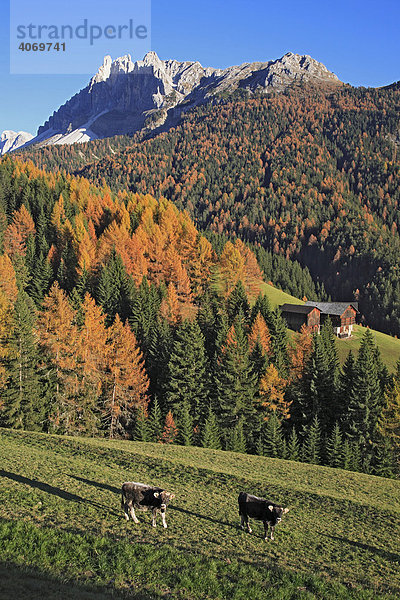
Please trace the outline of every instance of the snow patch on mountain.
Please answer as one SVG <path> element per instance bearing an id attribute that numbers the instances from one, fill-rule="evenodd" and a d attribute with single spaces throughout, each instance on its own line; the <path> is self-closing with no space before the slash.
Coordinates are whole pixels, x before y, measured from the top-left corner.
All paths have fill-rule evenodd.
<path id="1" fill-rule="evenodd" d="M 29 140 L 33 139 L 33 135 L 27 132 L 21 131 L 17 132 L 10 130 L 6 130 L 1 133 L 0 139 L 0 156 L 13 151 L 27 143 Z"/>

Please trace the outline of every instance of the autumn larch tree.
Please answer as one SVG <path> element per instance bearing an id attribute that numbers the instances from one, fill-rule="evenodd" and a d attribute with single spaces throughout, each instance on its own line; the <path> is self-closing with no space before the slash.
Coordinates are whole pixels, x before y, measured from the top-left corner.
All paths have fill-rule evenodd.
<path id="1" fill-rule="evenodd" d="M 104 396 L 103 415 L 111 439 L 117 435 L 130 434 L 136 410 L 142 408 L 147 409 L 148 399 L 147 394 L 149 382 L 144 366 L 143 356 L 137 344 L 136 338 L 128 323 L 123 324 L 117 314 L 115 320 L 108 332 L 108 366 L 109 372 L 106 390 Z"/>
<path id="2" fill-rule="evenodd" d="M 49 416 L 50 426 L 54 431 L 70 434 L 75 432 L 77 425 L 76 420 L 78 416 L 77 406 L 79 385 L 79 367 L 77 350 L 79 334 L 75 321 L 75 314 L 64 291 L 60 289 L 58 282 L 55 282 L 50 290 L 49 295 L 43 300 L 43 309 L 39 316 L 38 323 L 39 342 L 43 349 L 45 362 L 48 367 L 49 395 Z"/>

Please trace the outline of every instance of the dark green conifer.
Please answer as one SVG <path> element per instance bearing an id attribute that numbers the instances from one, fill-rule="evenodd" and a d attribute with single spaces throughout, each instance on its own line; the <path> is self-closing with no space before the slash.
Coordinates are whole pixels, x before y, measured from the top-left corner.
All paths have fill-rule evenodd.
<path id="1" fill-rule="evenodd" d="M 319 421 L 317 416 L 315 416 L 312 422 L 307 429 L 302 448 L 302 457 L 304 461 L 314 464 L 320 464 L 321 435 Z"/>
<path id="2" fill-rule="evenodd" d="M 267 456 L 277 458 L 283 458 L 283 438 L 281 424 L 274 410 L 270 416 L 266 424 L 264 434 L 264 454 Z"/>
<path id="3" fill-rule="evenodd" d="M 193 445 L 193 419 L 191 413 L 191 408 L 188 400 L 185 400 L 182 405 L 178 419 L 178 424 L 179 434 L 178 438 L 180 443 L 185 446 L 189 446 Z"/>
<path id="4" fill-rule="evenodd" d="M 242 453 L 246 453 L 246 440 L 244 432 L 244 426 L 243 421 L 244 420 L 240 419 L 229 433 L 227 437 L 226 449 L 235 452 Z"/>
<path id="5" fill-rule="evenodd" d="M 152 441 L 151 436 L 150 426 L 148 416 L 147 416 L 142 406 L 136 412 L 135 426 L 134 427 L 133 437 L 135 440 L 145 442 Z"/>
<path id="6" fill-rule="evenodd" d="M 195 427 L 204 422 L 206 408 L 209 404 L 206 383 L 206 357 L 204 347 L 204 339 L 197 322 L 184 320 L 177 330 L 168 365 L 167 400 L 169 408 L 173 410 L 174 414 L 182 415 L 184 402 L 188 402 Z"/>
<path id="7" fill-rule="evenodd" d="M 228 297 L 227 302 L 227 312 L 230 325 L 239 314 L 243 315 L 244 321 L 247 322 L 250 314 L 250 308 L 245 289 L 243 284 L 240 279 Z"/>
<path id="8" fill-rule="evenodd" d="M 292 427 L 287 445 L 287 459 L 295 461 L 299 460 L 300 454 L 300 446 L 298 438 L 295 427 Z"/>
<path id="9" fill-rule="evenodd" d="M 163 428 L 164 419 L 159 405 L 158 399 L 159 398 L 155 397 L 151 407 L 148 421 L 150 436 L 150 441 L 157 442 L 161 439 Z"/>
<path id="10" fill-rule="evenodd" d="M 202 440 L 202 446 L 206 448 L 220 449 L 222 448 L 221 441 L 220 432 L 216 416 L 212 410 L 210 405 L 207 418 L 205 422 L 203 431 Z"/>
<path id="11" fill-rule="evenodd" d="M 377 435 L 376 428 L 383 401 L 383 395 L 378 376 L 375 346 L 371 331 L 367 329 L 362 339 L 356 365 L 356 374 L 352 394 L 349 402 L 347 432 L 352 443 L 356 444 L 360 453 L 362 469 L 367 473 L 370 469 L 376 444 Z"/>
<path id="12" fill-rule="evenodd" d="M 247 340 L 241 321 L 236 320 L 229 332 L 224 345 L 220 349 L 215 366 L 215 390 L 216 394 L 215 403 L 222 426 L 226 435 L 237 423 L 239 419 L 243 418 L 246 431 L 246 436 L 251 446 L 256 443 L 252 439 L 254 425 L 255 407 L 254 402 L 257 386 L 257 378 L 252 368 L 249 355 Z"/>
<path id="13" fill-rule="evenodd" d="M 326 461 L 329 466 L 337 468 L 341 467 L 343 463 L 343 442 L 342 435 L 339 424 L 336 423 L 329 437 L 326 442 Z"/>
<path id="14" fill-rule="evenodd" d="M 36 313 L 33 302 L 25 292 L 20 290 L 15 304 L 13 318 L 13 326 L 7 344 L 8 355 L 5 365 L 7 377 L 7 388 L 3 391 L 4 403 L 4 413 L 7 425 L 14 428 L 33 430 L 42 430 L 44 426 L 44 415 L 45 411 L 38 372 L 39 352 L 38 354 L 37 340 L 34 330 Z"/>

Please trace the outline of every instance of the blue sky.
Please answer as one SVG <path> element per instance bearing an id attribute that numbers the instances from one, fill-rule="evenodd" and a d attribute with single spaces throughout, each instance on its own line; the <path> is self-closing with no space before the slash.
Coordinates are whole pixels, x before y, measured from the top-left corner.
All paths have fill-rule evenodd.
<path id="1" fill-rule="evenodd" d="M 289 51 L 309 55 L 322 62 L 343 81 L 353 85 L 381 86 L 400 79 L 400 37 L 399 32 L 400 0 L 383 0 L 379 2 L 368 0 L 286 0 L 282 2 L 267 0 L 228 1 L 206 0 L 195 4 L 189 0 L 152 0 L 151 5 L 151 47 L 162 59 L 198 60 L 205 66 L 223 67 L 249 61 L 276 59 Z M 0 73 L 1 77 L 0 96 L 0 132 L 5 129 L 24 130 L 35 133 L 37 129 L 61 104 L 86 85 L 91 75 L 103 61 L 104 54 L 111 53 L 113 57 L 131 52 L 134 59 L 143 58 L 136 55 L 128 40 L 121 40 L 108 51 L 103 41 L 90 56 L 90 73 L 77 75 L 10 75 L 9 36 L 9 2 L 2 0 L 0 11 Z M 83 15 L 95 15 L 98 19 L 114 4 L 108 0 L 79 0 Z M 31 0 L 31 4 L 41 5 L 40 0 Z"/>

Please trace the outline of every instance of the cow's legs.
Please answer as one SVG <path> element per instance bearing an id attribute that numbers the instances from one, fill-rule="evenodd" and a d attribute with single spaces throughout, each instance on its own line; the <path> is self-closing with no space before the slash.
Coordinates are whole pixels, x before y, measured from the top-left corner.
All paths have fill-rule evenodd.
<path id="1" fill-rule="evenodd" d="M 162 522 L 164 528 L 167 528 L 165 512 L 165 510 L 161 510 L 161 514 Z"/>
<path id="2" fill-rule="evenodd" d="M 268 538 L 268 522 L 266 521 L 263 522 L 264 526 L 264 530 L 265 534 L 264 535 L 264 539 L 267 540 Z M 271 536 L 272 534 L 272 527 L 271 529 Z"/>
<path id="3" fill-rule="evenodd" d="M 157 509 L 155 508 L 153 509 L 152 510 L 152 526 L 155 527 L 156 527 L 156 523 Z"/>
<path id="4" fill-rule="evenodd" d="M 132 503 L 130 506 L 130 513 L 132 518 L 135 523 L 139 523 L 139 521 L 136 516 L 133 505 Z"/>
<path id="5" fill-rule="evenodd" d="M 274 540 L 274 533 L 275 527 L 271 526 L 271 540 Z"/>
<path id="6" fill-rule="evenodd" d="M 129 521 L 129 516 L 130 508 L 128 502 L 124 502 L 123 501 L 122 506 L 124 512 L 124 516 L 127 521 Z"/>
<path id="7" fill-rule="evenodd" d="M 243 530 L 246 526 L 246 528 L 249 533 L 252 533 L 252 529 L 250 528 L 248 516 L 246 515 L 241 514 L 241 526 Z"/>

